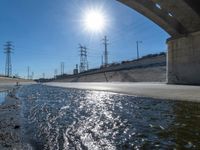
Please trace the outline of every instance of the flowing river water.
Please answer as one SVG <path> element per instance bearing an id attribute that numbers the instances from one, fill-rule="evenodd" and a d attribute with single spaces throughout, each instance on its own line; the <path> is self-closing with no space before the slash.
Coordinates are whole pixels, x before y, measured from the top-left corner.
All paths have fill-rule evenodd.
<path id="1" fill-rule="evenodd" d="M 69 150 L 109 150 L 144 149 L 200 149 L 200 104 L 196 103 L 179 101 L 157 100 L 149 98 L 145 98 L 114 93 L 109 92 L 60 88 L 41 85 L 33 85 L 29 86 L 25 86 L 19 89 L 17 95 L 22 100 L 22 108 L 24 140 L 32 145 L 33 148 L 37 150 L 60 150 L 64 149 Z"/>

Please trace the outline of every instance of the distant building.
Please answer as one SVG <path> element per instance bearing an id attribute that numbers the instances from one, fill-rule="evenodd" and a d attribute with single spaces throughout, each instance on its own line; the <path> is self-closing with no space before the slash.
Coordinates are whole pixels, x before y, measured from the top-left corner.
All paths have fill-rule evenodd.
<path id="1" fill-rule="evenodd" d="M 74 75 L 78 74 L 78 69 L 74 69 L 73 72 Z"/>
<path id="2" fill-rule="evenodd" d="M 76 75 L 78 74 L 78 64 L 76 64 L 76 68 L 73 70 L 73 74 Z"/>

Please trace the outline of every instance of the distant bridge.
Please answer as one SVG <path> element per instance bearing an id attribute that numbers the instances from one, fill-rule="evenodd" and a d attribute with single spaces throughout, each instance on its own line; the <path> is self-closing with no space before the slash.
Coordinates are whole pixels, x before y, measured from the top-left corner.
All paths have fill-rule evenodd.
<path id="1" fill-rule="evenodd" d="M 168 83 L 181 84 L 195 84 L 200 85 L 200 0 L 117 0 L 123 3 L 132 8 L 153 21 L 166 31 L 167 33 L 171 35 L 171 38 L 167 40 L 168 48 L 168 74 L 167 79 Z"/>

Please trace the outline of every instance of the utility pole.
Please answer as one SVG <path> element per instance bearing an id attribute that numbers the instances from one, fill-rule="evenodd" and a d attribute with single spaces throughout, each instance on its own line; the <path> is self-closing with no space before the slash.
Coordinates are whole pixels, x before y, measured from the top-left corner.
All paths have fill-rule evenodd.
<path id="1" fill-rule="evenodd" d="M 89 64 L 87 60 L 87 70 L 89 70 Z"/>
<path id="2" fill-rule="evenodd" d="M 84 49 L 85 55 L 85 60 L 86 70 L 90 69 L 89 68 L 89 64 L 87 58 L 87 49 L 85 45 Z"/>
<path id="3" fill-rule="evenodd" d="M 56 68 L 54 71 L 54 76 L 55 80 L 57 76 L 57 72 L 58 72 Z"/>
<path id="4" fill-rule="evenodd" d="M 5 72 L 5 76 L 11 77 L 12 75 L 12 68 L 11 59 L 11 55 L 13 48 L 12 42 L 11 41 L 7 41 L 9 42 L 6 42 L 5 46 L 4 44 L 5 49 L 4 47 L 4 52 L 6 55 Z"/>
<path id="5" fill-rule="evenodd" d="M 89 69 L 89 65 L 87 59 L 87 48 L 81 45 L 79 46 L 80 50 L 80 73 L 85 71 Z"/>
<path id="6" fill-rule="evenodd" d="M 30 67 L 28 65 L 27 70 L 27 78 L 29 81 L 30 77 Z"/>
<path id="7" fill-rule="evenodd" d="M 104 66 L 107 67 L 108 65 L 108 48 L 107 50 L 108 46 L 108 40 L 106 35 L 103 40 L 103 43 L 105 47 L 104 56 L 104 60 L 105 58 L 104 62 Z"/>
<path id="8" fill-rule="evenodd" d="M 61 75 L 64 75 L 64 62 L 61 62 Z"/>
<path id="9" fill-rule="evenodd" d="M 31 77 L 32 81 L 34 77 L 34 72 L 32 72 Z"/>
<path id="10" fill-rule="evenodd" d="M 42 74 L 43 78 L 44 80 L 45 78 L 45 73 Z"/>
<path id="11" fill-rule="evenodd" d="M 103 61 L 104 58 L 102 54 L 101 58 L 102 68 L 104 64 L 104 59 Z"/>
<path id="12" fill-rule="evenodd" d="M 137 59 L 139 59 L 140 58 L 139 53 L 139 44 L 143 42 L 141 41 L 136 41 L 137 49 Z"/>

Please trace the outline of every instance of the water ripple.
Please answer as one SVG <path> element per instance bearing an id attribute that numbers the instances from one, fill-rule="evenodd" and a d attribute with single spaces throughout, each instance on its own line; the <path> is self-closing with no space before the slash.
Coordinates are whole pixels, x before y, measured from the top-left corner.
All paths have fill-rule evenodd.
<path id="1" fill-rule="evenodd" d="M 200 139 L 200 104 L 162 100 L 157 100 L 124 95 L 107 92 L 93 91 L 88 90 L 66 89 L 53 87 L 49 87 L 41 85 L 32 85 L 30 86 L 24 86 L 19 90 L 18 95 L 23 100 L 23 109 L 25 134 L 28 141 L 37 149 L 52 150 L 61 149 L 80 150 L 84 149 L 95 150 L 138 149 L 196 149 L 200 148 L 200 143 L 198 139 Z"/>

